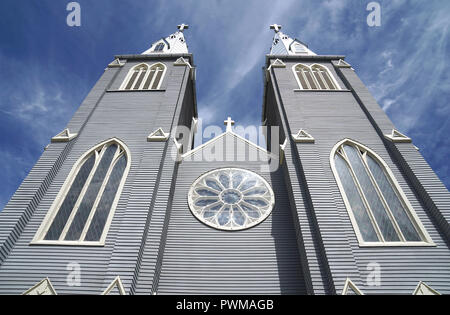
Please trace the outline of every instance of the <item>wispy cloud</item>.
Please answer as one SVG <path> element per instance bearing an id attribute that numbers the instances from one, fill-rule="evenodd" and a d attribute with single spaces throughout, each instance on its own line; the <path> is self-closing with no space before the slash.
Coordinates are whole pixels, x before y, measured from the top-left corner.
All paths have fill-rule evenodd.
<path id="1" fill-rule="evenodd" d="M 269 52 L 273 33 L 268 26 L 273 23 L 282 24 L 286 33 L 307 43 L 312 50 L 319 54 L 344 54 L 396 126 L 413 138 L 414 142 L 443 179 L 450 187 L 450 169 L 445 159 L 450 153 L 449 133 L 450 99 L 449 69 L 449 18 L 450 2 L 435 0 L 428 1 L 380 0 L 382 8 L 382 27 L 369 28 L 366 23 L 368 1 L 336 0 L 291 0 L 280 2 L 256 0 L 203 1 L 199 0 L 171 1 L 119 1 L 113 5 L 107 0 L 92 1 L 79 0 L 82 8 L 82 27 L 70 29 L 65 23 L 66 11 L 64 2 L 41 0 L 38 4 L 32 0 L 20 5 L 11 1 L 12 8 L 1 12 L 0 27 L 2 42 L 0 49 L 0 141 L 2 145 L 0 171 L 8 177 L 1 186 L 0 209 L 13 191 L 10 187 L 18 184 L 39 156 L 51 137 L 63 128 L 114 54 L 143 52 L 154 41 L 173 32 L 178 23 L 188 23 L 191 27 L 184 33 L 197 67 L 197 95 L 199 114 L 205 126 L 211 124 L 222 125 L 225 118 L 231 115 L 238 126 L 260 125 L 263 82 L 261 69 L 264 64 L 264 55 Z M 14 16 L 7 12 L 17 12 Z"/>

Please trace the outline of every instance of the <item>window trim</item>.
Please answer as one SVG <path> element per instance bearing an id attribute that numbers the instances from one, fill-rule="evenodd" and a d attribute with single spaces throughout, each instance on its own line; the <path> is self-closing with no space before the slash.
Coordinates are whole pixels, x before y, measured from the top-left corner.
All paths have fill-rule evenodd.
<path id="1" fill-rule="evenodd" d="M 213 169 L 202 174 L 190 185 L 187 197 L 188 207 L 193 217 L 205 225 L 218 231 L 231 232 L 237 232 L 247 230 L 263 223 L 272 213 L 275 207 L 275 194 L 272 187 L 264 177 L 254 171 L 240 167 L 224 167 Z M 240 227 L 226 227 L 222 225 L 218 225 L 207 221 L 203 216 L 198 213 L 193 196 L 195 190 L 200 182 L 212 174 L 220 172 L 226 172 L 229 171 L 240 171 L 244 173 L 250 174 L 261 180 L 267 191 L 270 196 L 270 202 L 267 207 L 267 211 L 259 218 L 252 222 L 251 222 L 244 226 Z M 240 186 L 245 182 L 242 181 L 237 188 L 231 188 L 229 189 L 239 190 Z M 226 205 L 222 200 L 222 208 Z M 222 192 L 228 189 L 223 187 Z M 250 188 L 245 191 L 247 191 L 254 188 Z M 217 202 L 221 202 L 219 198 Z"/>
<path id="2" fill-rule="evenodd" d="M 167 70 L 167 66 L 163 63 L 161 62 L 157 62 L 150 65 L 146 63 L 140 63 L 130 68 L 121 85 L 119 89 L 119 90 L 124 91 L 143 91 L 160 90 L 163 81 Z M 146 73 L 138 89 L 134 89 L 135 82 L 130 89 L 125 89 L 128 84 L 136 68 L 137 68 L 144 65 L 147 67 Z M 150 73 L 152 68 L 158 65 L 159 65 L 163 67 L 163 72 L 157 87 L 153 89 L 150 88 L 156 78 L 156 75 L 153 77 L 148 89 L 142 89 L 145 84 Z M 137 76 L 136 79 L 138 78 Z"/>
<path id="3" fill-rule="evenodd" d="M 294 74 L 294 76 L 301 91 L 338 91 L 342 90 L 341 86 L 340 86 L 328 67 L 325 66 L 320 64 L 315 63 L 310 65 L 308 65 L 301 63 L 297 63 L 292 66 L 292 70 Z M 320 85 L 316 78 L 315 78 L 312 67 L 317 66 L 321 68 L 327 72 L 331 79 L 333 84 L 336 86 L 336 89 L 324 89 L 320 88 L 316 89 L 304 89 L 298 77 L 297 70 L 296 72 L 296 67 L 298 66 L 300 65 L 309 69 L 313 80 L 317 87 L 320 87 Z M 309 85 L 308 81 L 307 84 Z"/>
<path id="4" fill-rule="evenodd" d="M 131 155 L 129 149 L 123 142 L 116 138 L 111 138 L 96 145 L 85 152 L 74 164 L 59 191 L 34 237 L 29 245 L 41 245 L 86 246 L 104 246 L 111 224 L 131 166 Z M 109 143 L 115 143 L 122 148 L 127 158 L 127 164 L 125 168 L 110 210 L 99 241 L 49 240 L 43 239 L 60 209 L 60 207 L 73 183 L 78 172 L 92 153 L 97 154 L 97 150 Z M 84 185 L 61 234 L 62 235 L 67 231 L 76 213 L 75 209 L 78 207 L 81 200 L 80 196 L 83 196 L 90 183 Z M 103 194 L 106 185 L 114 166 L 109 167 L 93 205 L 97 206 Z M 82 239 L 88 230 L 91 220 L 96 212 L 91 209 L 90 213 L 83 229 L 80 239 Z M 94 171 L 101 159 L 101 157 L 96 161 L 86 182 L 90 181 L 95 171 Z M 117 163 L 120 153 L 118 149 L 112 161 Z"/>
<path id="5" fill-rule="evenodd" d="M 355 233 L 360 247 L 397 247 L 420 246 L 436 246 L 429 235 L 413 208 L 405 194 L 398 183 L 393 173 L 385 161 L 381 157 L 368 147 L 360 143 L 347 138 L 338 142 L 331 151 L 330 156 L 330 165 L 341 196 L 343 200 Z M 351 207 L 335 165 L 334 158 L 336 154 L 340 154 L 337 150 L 346 143 L 357 147 L 364 150 L 374 158 L 381 167 L 387 177 L 404 209 L 412 225 L 414 226 L 422 241 L 408 241 L 404 240 L 397 242 L 386 242 L 379 231 L 379 227 L 370 210 L 368 212 L 369 217 L 380 241 L 376 242 L 370 242 L 364 241 L 357 222 Z M 374 187 L 378 194 L 382 203 L 399 237 L 403 237 L 397 222 L 378 187 L 376 182 Z M 353 167 L 349 165 L 350 172 L 355 181 L 357 188 L 365 207 L 370 208 L 367 203 L 365 196 L 361 192 L 361 188 L 359 183 L 354 174 Z M 370 178 L 373 184 L 373 174 Z M 370 169 L 369 174 L 371 175 Z"/>

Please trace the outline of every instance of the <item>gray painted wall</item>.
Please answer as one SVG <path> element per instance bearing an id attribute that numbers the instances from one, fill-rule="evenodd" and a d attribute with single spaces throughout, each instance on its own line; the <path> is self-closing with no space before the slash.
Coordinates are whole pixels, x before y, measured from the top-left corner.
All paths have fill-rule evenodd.
<path id="1" fill-rule="evenodd" d="M 267 91 L 267 116 L 269 121 L 277 121 L 276 116 L 270 111 L 278 111 L 286 120 L 284 127 L 287 133 L 295 133 L 303 127 L 315 138 L 315 144 L 295 144 L 290 140 L 286 155 L 286 167 L 291 169 L 287 174 L 292 182 L 299 182 L 307 187 L 292 187 L 290 193 L 294 200 L 302 189 L 306 189 L 316 222 L 300 221 L 301 230 L 319 228 L 318 236 L 323 243 L 326 258 L 321 263 L 328 264 L 332 279 L 321 280 L 325 282 L 332 281 L 337 293 L 341 293 L 345 279 L 349 277 L 366 293 L 396 293 L 411 294 L 418 282 L 423 281 L 442 293 L 450 293 L 450 254 L 446 232 L 448 225 L 448 216 L 450 195 L 437 178 L 412 144 L 396 144 L 412 172 L 423 181 L 422 185 L 428 187 L 430 194 L 436 195 L 435 202 L 440 204 L 433 209 L 418 192 L 418 188 L 411 181 L 395 152 L 389 152 L 389 145 L 382 135 L 389 133 L 394 127 L 352 69 L 338 69 L 339 76 L 330 60 L 304 60 L 303 63 L 317 62 L 328 67 L 339 83 L 346 91 L 315 92 L 307 91 L 294 91 L 299 88 L 291 67 L 302 59 L 289 58 L 284 60 L 287 68 L 272 68 L 268 89 L 273 89 L 274 97 Z M 360 248 L 330 166 L 330 153 L 335 144 L 346 138 L 350 138 L 367 146 L 381 156 L 393 172 L 402 189 L 437 247 L 398 247 Z M 368 274 L 367 263 L 376 262 L 381 265 L 381 287 L 365 286 Z M 303 174 L 295 173 L 296 163 L 301 165 Z M 329 277 L 325 271 L 322 276 Z M 441 215 L 441 221 L 435 219 Z M 320 283 L 318 276 L 315 282 Z M 306 182 L 301 182 L 303 176 Z"/>
<path id="2" fill-rule="evenodd" d="M 187 66 L 172 66 L 178 56 L 161 57 L 156 55 L 151 57 L 141 56 L 129 56 L 127 64 L 120 68 L 108 68 L 86 98 L 68 125 L 72 132 L 79 132 L 78 137 L 67 143 L 51 143 L 40 159 L 0 215 L 0 251 L 2 255 L 0 270 L 0 293 L 21 293 L 43 278 L 49 277 L 59 294 L 71 293 L 96 294 L 101 293 L 115 276 L 121 275 L 126 291 L 130 291 L 133 276 L 136 270 L 147 219 L 158 182 L 161 178 L 159 161 L 163 160 L 168 142 L 162 143 L 147 142 L 147 136 L 161 126 L 167 133 L 177 123 L 186 92 L 187 81 L 191 78 Z M 131 167 L 104 246 L 97 247 L 29 245 L 32 240 L 72 167 L 79 157 L 97 144 L 113 137 L 122 140 L 130 151 Z M 160 91 L 127 92 L 117 90 L 130 68 L 141 61 L 135 58 L 153 59 L 146 62 L 162 61 L 168 68 Z M 66 283 L 66 278 L 69 272 L 66 268 L 69 262 L 76 262 L 81 265 L 82 281 L 81 287 L 69 287 Z M 189 91 L 188 96 L 192 98 L 183 106 L 194 106 L 193 92 Z M 190 59 L 192 55 L 184 55 L 185 59 Z M 173 177 L 169 174 L 168 181 Z"/>

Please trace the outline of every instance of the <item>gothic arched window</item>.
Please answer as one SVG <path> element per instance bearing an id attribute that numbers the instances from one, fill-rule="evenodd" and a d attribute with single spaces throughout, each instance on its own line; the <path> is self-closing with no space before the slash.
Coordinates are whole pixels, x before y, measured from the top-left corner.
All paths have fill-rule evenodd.
<path id="1" fill-rule="evenodd" d="M 124 145 L 117 140 L 113 139 L 97 146 L 82 156 L 74 166 L 53 205 L 36 236 L 35 241 L 39 243 L 76 245 L 103 244 L 128 172 L 130 161 L 129 153 Z"/>
<path id="2" fill-rule="evenodd" d="M 344 140 L 337 144 L 331 153 L 330 162 L 337 182 L 359 241 L 360 245 L 380 245 L 384 246 L 413 245 L 426 245 L 432 242 L 387 165 L 381 158 L 368 148 L 351 140 Z"/>
<path id="3" fill-rule="evenodd" d="M 143 63 L 135 66 L 130 70 L 123 83 L 121 89 L 128 90 L 155 90 L 160 88 L 166 70 L 166 66 L 161 63 L 156 63 L 149 67 L 147 64 Z"/>
<path id="4" fill-rule="evenodd" d="M 318 89 L 317 83 L 315 81 L 311 70 L 308 66 L 301 64 L 299 64 L 295 66 L 295 70 L 296 76 L 299 82 L 302 89 Z"/>
<path id="5" fill-rule="evenodd" d="M 318 83 L 321 89 L 337 90 L 336 84 L 332 81 L 334 81 L 328 69 L 321 65 L 315 64 L 311 66 L 314 76 Z"/>
<path id="6" fill-rule="evenodd" d="M 299 86 L 304 90 L 335 90 L 340 89 L 337 83 L 334 79 L 332 75 L 326 67 L 321 65 L 315 64 L 311 66 L 306 65 L 302 64 L 298 64 L 293 67 L 294 73 L 297 79 Z"/>

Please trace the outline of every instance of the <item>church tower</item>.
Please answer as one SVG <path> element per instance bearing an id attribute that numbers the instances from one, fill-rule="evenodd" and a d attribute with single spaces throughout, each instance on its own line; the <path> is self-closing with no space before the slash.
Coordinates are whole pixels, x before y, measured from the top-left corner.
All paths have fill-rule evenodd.
<path id="1" fill-rule="evenodd" d="M 295 224 L 307 292 L 311 294 L 388 294 L 437 293 L 450 293 L 450 253 L 449 249 L 450 231 L 450 194 L 407 136 L 398 131 L 368 91 L 344 56 L 334 55 L 317 55 L 304 43 L 281 32 L 281 25 L 270 26 L 275 32 L 270 53 L 266 56 L 264 97 L 262 122 L 268 127 L 280 126 L 279 146 L 284 158 L 282 165 Z"/>
<path id="2" fill-rule="evenodd" d="M 53 138 L 32 170 L 0 214 L 0 294 L 21 294 L 43 279 L 48 279 L 51 284 L 44 282 L 32 289 L 28 294 L 46 294 L 55 291 L 59 294 L 101 294 L 119 275 L 118 282 L 127 294 L 137 292 L 137 280 L 133 273 L 139 273 L 142 263 L 147 263 L 146 268 L 156 271 L 158 261 L 143 261 L 142 252 L 158 253 L 163 228 L 161 215 L 170 205 L 168 201 L 172 192 L 172 180 L 176 173 L 176 159 L 171 158 L 171 147 L 177 144 L 177 151 L 188 150 L 194 139 L 187 137 L 179 142 L 171 135 L 173 127 L 181 125 L 191 128 L 197 117 L 195 90 L 195 70 L 193 56 L 189 53 L 183 32 L 188 26 L 183 24 L 178 26 L 178 31 L 156 42 L 142 54 L 116 56 L 87 96 L 65 129 Z M 147 293 L 151 293 L 151 277 Z"/>

